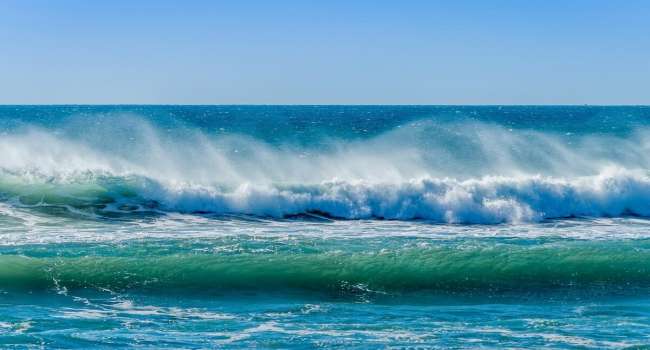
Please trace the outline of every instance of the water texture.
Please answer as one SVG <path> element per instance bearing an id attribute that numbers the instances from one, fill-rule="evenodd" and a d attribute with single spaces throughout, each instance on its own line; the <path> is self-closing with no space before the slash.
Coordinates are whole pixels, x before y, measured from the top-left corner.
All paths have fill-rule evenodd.
<path id="1" fill-rule="evenodd" d="M 650 107 L 559 106 L 0 106 L 0 346 L 8 348 L 428 348 L 551 348 L 564 349 L 641 348 L 650 345 Z"/>

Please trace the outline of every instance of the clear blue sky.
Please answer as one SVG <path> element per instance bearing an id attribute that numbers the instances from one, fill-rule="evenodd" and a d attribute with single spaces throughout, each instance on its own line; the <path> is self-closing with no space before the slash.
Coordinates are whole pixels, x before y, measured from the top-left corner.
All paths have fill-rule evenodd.
<path id="1" fill-rule="evenodd" d="M 336 1 L 232 1 L 14 0 L 0 0 L 0 104 L 36 103 L 295 104 L 650 104 L 650 1 L 635 0 L 457 1 Z"/>

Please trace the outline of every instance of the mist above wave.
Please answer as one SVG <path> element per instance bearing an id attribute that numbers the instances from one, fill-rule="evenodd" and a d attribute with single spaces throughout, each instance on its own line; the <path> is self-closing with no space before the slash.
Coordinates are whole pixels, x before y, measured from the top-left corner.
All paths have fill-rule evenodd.
<path id="1" fill-rule="evenodd" d="M 532 175 L 572 176 L 598 174 L 603 168 L 614 166 L 629 169 L 647 169 L 650 164 L 650 132 L 642 127 L 624 136 L 598 134 L 577 135 L 554 131 L 510 129 L 502 125 L 471 121 L 443 122 L 427 119 L 406 123 L 372 138 L 340 139 L 333 135 L 317 137 L 310 144 L 295 144 L 289 136 L 286 141 L 272 144 L 246 135 L 179 126 L 174 128 L 158 125 L 134 115 L 121 115 L 98 124 L 86 119 L 55 129 L 47 129 L 27 126 L 22 129 L 0 134 L 0 167 L 5 170 L 18 171 L 30 170 L 49 176 L 61 176 L 69 173 L 105 171 L 115 175 L 134 174 L 167 181 L 183 181 L 204 184 L 278 183 L 315 183 L 332 180 L 365 180 L 377 182 L 403 181 L 424 176 L 459 178 L 473 178 L 491 175 L 515 176 Z"/>

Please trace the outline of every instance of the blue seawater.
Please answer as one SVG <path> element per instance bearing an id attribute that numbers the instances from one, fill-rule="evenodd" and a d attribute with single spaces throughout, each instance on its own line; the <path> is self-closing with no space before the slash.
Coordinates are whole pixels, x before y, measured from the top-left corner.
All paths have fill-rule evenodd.
<path id="1" fill-rule="evenodd" d="M 459 348 L 641 349 L 650 344 L 650 106 L 0 106 L 0 348 L 341 348 L 348 349 L 399 348 L 436 349 Z"/>

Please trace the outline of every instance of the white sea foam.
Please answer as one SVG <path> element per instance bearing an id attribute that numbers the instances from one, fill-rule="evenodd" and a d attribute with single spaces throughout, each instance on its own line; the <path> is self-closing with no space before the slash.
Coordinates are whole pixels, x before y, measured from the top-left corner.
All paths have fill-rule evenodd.
<path id="1" fill-rule="evenodd" d="M 150 186 L 143 190 L 142 196 L 159 201 L 165 209 L 187 212 L 202 211 L 221 213 L 244 213 L 276 217 L 309 212 L 320 212 L 336 217 L 352 219 L 374 218 L 397 219 L 425 219 L 442 222 L 457 223 L 486 223 L 539 221 L 545 219 L 578 216 L 607 217 L 625 215 L 650 216 L 650 177 L 647 172 L 618 169 L 608 169 L 597 175 L 569 178 L 561 178 L 537 176 L 527 177 L 490 177 L 466 180 L 425 178 L 398 183 L 379 184 L 362 181 L 352 182 L 338 181 L 326 182 L 316 185 L 275 186 L 244 184 L 228 191 L 202 186 Z"/>

